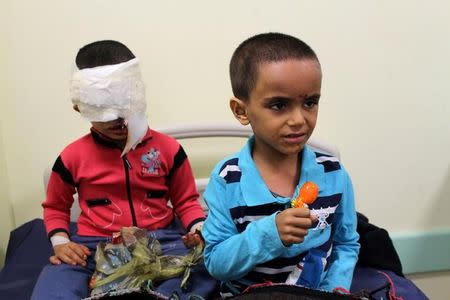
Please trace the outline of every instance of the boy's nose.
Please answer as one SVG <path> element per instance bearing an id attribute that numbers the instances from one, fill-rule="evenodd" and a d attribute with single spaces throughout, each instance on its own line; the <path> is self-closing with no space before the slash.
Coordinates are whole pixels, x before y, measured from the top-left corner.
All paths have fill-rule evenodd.
<path id="1" fill-rule="evenodd" d="M 292 110 L 290 116 L 289 115 L 288 125 L 291 126 L 299 126 L 304 124 L 305 122 L 305 120 L 302 109 L 300 108 L 296 108 Z"/>

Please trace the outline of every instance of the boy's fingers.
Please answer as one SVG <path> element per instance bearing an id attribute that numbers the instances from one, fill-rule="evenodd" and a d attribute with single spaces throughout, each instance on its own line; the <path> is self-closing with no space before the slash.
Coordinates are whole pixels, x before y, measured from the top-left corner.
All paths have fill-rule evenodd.
<path id="1" fill-rule="evenodd" d="M 290 235 L 292 235 L 298 237 L 303 237 L 307 235 L 308 234 L 308 230 L 307 229 L 297 228 L 293 228 L 295 229 L 291 230 Z"/>
<path id="2" fill-rule="evenodd" d="M 69 247 L 68 244 L 64 244 L 64 245 L 55 246 L 54 251 L 55 249 L 55 257 L 61 261 L 67 264 L 73 264 L 73 262 L 69 254 L 72 252 Z"/>
<path id="3" fill-rule="evenodd" d="M 195 237 L 195 245 L 198 245 L 202 243 L 203 242 L 201 237 L 199 236 L 201 235 L 196 234 Z"/>
<path id="4" fill-rule="evenodd" d="M 85 255 L 89 256 L 90 254 L 91 256 L 91 252 L 88 247 L 84 246 L 85 245 L 80 245 L 80 246 L 82 249 Z"/>
<path id="5" fill-rule="evenodd" d="M 72 243 L 68 245 L 70 246 L 69 247 L 73 252 L 76 257 L 73 258 L 76 259 L 77 260 L 78 258 L 83 260 L 83 261 L 87 259 L 87 257 L 83 249 L 80 245 Z M 73 257 L 73 255 L 71 256 Z"/>
<path id="6" fill-rule="evenodd" d="M 309 218 L 299 217 L 295 217 L 293 218 L 292 218 L 285 224 L 287 228 L 288 227 L 300 228 L 307 229 L 311 228 L 312 224 L 313 221 L 308 217 Z"/>
<path id="7" fill-rule="evenodd" d="M 59 258 L 54 255 L 52 256 L 50 256 L 49 260 L 51 264 L 56 265 L 60 265 L 62 262 Z"/>
<path id="8" fill-rule="evenodd" d="M 286 246 L 297 243 L 300 243 L 304 241 L 304 237 L 300 236 L 293 235 L 289 235 L 285 237 L 283 241 L 283 244 Z"/>
<path id="9" fill-rule="evenodd" d="M 68 258 L 70 262 L 70 264 L 75 265 L 79 264 L 77 265 L 85 266 L 86 264 L 85 260 L 84 260 L 78 256 L 75 252 L 71 252 L 73 253 L 67 255 Z"/>
<path id="10" fill-rule="evenodd" d="M 201 242 L 202 244 L 202 239 L 200 235 L 195 233 L 189 233 L 183 236 L 182 237 L 183 243 L 184 243 L 186 247 L 190 248 L 200 244 Z"/>
<path id="11" fill-rule="evenodd" d="M 71 255 L 69 255 L 71 258 L 74 263 L 75 261 L 75 264 L 79 264 L 80 265 L 85 266 L 86 262 L 85 261 L 82 257 L 78 256 L 78 254 L 74 252 L 73 251 Z"/>
<path id="12" fill-rule="evenodd" d="M 67 254 L 63 253 L 59 255 L 58 254 L 58 258 L 63 262 L 67 264 L 69 264 L 73 265 L 74 263 L 74 262 Z"/>
<path id="13" fill-rule="evenodd" d="M 84 254 L 81 255 L 83 256 L 79 256 L 79 254 L 70 247 L 69 247 L 65 249 L 65 251 L 61 254 L 60 258 L 62 258 L 66 263 L 74 265 L 78 264 L 84 266 L 85 266 L 86 263 L 84 257 L 83 259 Z M 80 251 L 81 251 L 81 249 L 77 249 Z M 65 260 L 66 258 L 67 260 L 67 261 Z"/>
<path id="14" fill-rule="evenodd" d="M 294 208 L 293 211 L 293 215 L 297 217 L 309 218 L 310 216 L 310 210 L 308 208 L 304 207 L 300 208 Z"/>
<path id="15" fill-rule="evenodd" d="M 304 218 L 300 219 L 297 219 L 298 223 L 297 223 L 299 227 L 303 228 L 307 228 L 307 229 L 311 228 L 312 224 L 312 220 L 309 218 Z"/>

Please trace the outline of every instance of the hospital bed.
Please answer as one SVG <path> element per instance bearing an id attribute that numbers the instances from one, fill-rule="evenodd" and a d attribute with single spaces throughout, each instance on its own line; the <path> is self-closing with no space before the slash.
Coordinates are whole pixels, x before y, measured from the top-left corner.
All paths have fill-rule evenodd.
<path id="1" fill-rule="evenodd" d="M 47 239 L 42 219 L 34 219 L 20 226 L 11 232 L 6 255 L 4 266 L 0 273 L 0 299 L 13 299 L 22 300 L 29 299 L 34 285 L 41 270 L 48 262 L 48 258 L 52 252 L 51 245 Z M 427 299 L 425 295 L 409 280 L 402 276 L 401 272 L 387 269 L 381 269 L 379 265 L 373 264 L 365 256 L 363 264 L 358 264 L 355 270 L 351 292 L 359 293 L 363 290 L 372 291 L 381 288 L 374 295 L 376 299 L 386 298 L 386 290 L 393 288 L 390 282 L 394 284 L 396 296 L 401 296 L 405 299 Z M 188 124 L 156 129 L 159 131 L 168 134 L 179 140 L 182 145 L 185 139 L 223 138 L 247 138 L 252 135 L 251 127 L 229 124 L 214 124 L 205 123 L 201 124 Z M 340 158 L 340 154 L 338 148 L 312 136 L 307 144 L 316 151 Z M 207 176 L 195 179 L 200 194 L 203 192 L 208 182 Z M 75 221 L 80 212 L 75 200 L 72 210 L 71 220 Z M 44 186 L 46 188 L 51 168 L 44 171 Z M 75 223 L 71 222 L 71 231 L 75 232 L 76 228 Z M 207 213 L 207 207 L 201 198 L 202 206 Z M 222 156 L 232 154 L 225 152 Z M 193 155 L 187 150 L 188 156 Z"/>

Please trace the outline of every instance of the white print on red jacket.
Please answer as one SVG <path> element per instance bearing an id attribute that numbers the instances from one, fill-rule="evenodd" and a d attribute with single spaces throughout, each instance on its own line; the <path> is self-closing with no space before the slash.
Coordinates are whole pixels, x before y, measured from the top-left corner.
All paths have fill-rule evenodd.
<path id="1" fill-rule="evenodd" d="M 108 228 L 113 225 L 117 217 L 121 217 L 123 213 L 119 206 L 117 205 L 112 201 L 111 202 L 107 207 L 98 206 L 94 208 L 96 209 L 94 210 L 88 207 L 87 215 L 89 216 L 89 220 L 95 219 L 96 220 L 95 224 L 93 221 L 92 223 L 96 226 L 104 229 Z M 94 218 L 91 218 L 90 215 L 92 213 L 95 215 Z M 108 217 L 111 215 L 112 213 L 112 217 Z"/>
<path id="2" fill-rule="evenodd" d="M 148 213 L 151 217 L 151 218 L 159 220 L 166 218 L 169 213 L 170 210 L 166 210 L 166 213 L 160 216 L 155 216 L 152 212 L 151 206 L 149 205 L 151 201 L 150 199 L 144 199 L 141 203 L 140 208 L 142 212 Z"/>

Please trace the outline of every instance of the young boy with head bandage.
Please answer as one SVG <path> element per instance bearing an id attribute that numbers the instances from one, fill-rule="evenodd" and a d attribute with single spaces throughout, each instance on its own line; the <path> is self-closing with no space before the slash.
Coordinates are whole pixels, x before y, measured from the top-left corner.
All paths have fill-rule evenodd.
<path id="1" fill-rule="evenodd" d="M 134 226 L 147 229 L 161 243 L 164 254 L 185 254 L 187 250 L 182 241 L 183 230 L 189 231 L 187 241 L 192 242 L 199 238 L 193 233 L 202 226 L 205 215 L 200 205 L 191 166 L 181 145 L 174 139 L 149 128 L 147 122 L 145 92 L 139 68 L 139 61 L 125 45 L 115 41 L 99 41 L 87 45 L 80 49 L 76 57 L 77 70 L 73 74 L 71 85 L 71 97 L 74 109 L 92 124 L 91 132 L 70 144 L 62 151 L 53 166 L 47 189 L 47 197 L 43 203 L 45 224 L 48 236 L 53 245 L 54 255 L 50 257 L 51 264 L 44 268 L 34 289 L 32 299 L 80 299 L 88 296 L 88 281 L 95 268 L 94 254 L 97 243 L 110 240 L 113 233 L 119 232 L 122 227 Z M 191 292 L 205 296 L 214 288 L 215 282 L 202 270 L 194 274 L 194 282 L 202 281 L 202 285 L 193 286 Z M 75 192 L 78 196 L 81 213 L 77 221 L 77 233 L 69 236 L 70 212 Z M 157 290 L 169 296 L 175 289 L 179 294 L 180 277 L 163 282 Z"/>

